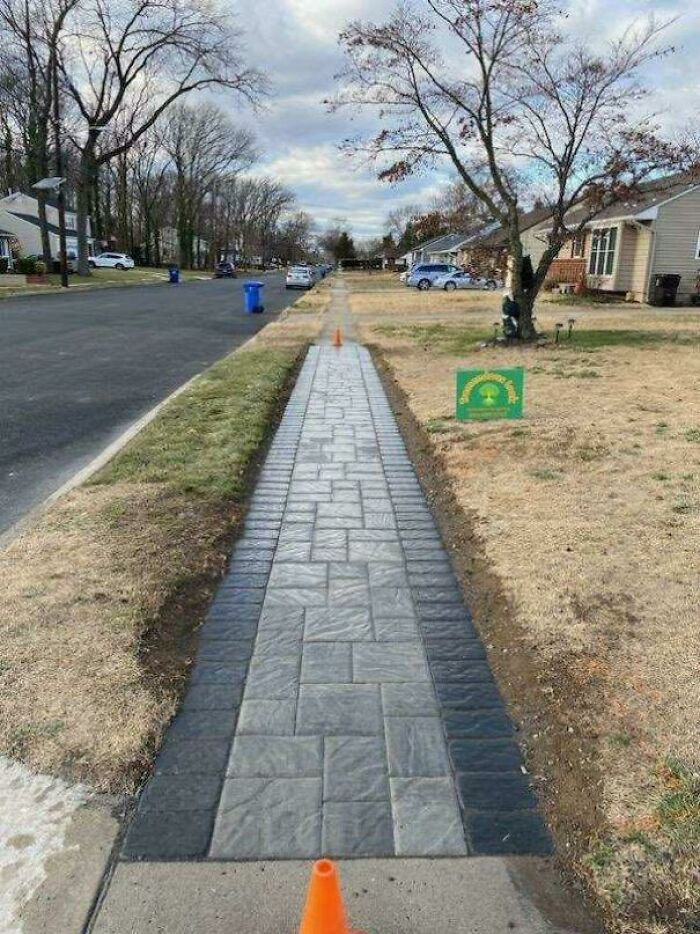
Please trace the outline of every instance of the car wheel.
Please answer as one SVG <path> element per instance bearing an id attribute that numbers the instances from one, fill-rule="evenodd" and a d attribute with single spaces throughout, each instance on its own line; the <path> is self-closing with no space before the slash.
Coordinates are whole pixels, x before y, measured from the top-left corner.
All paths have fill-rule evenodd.
<path id="1" fill-rule="evenodd" d="M 422 279 L 418 282 L 417 287 L 418 289 L 423 291 L 431 289 L 431 284 L 430 280 L 426 279 Z"/>
<path id="2" fill-rule="evenodd" d="M 492 291 L 496 290 L 497 286 L 497 285 L 495 281 L 490 279 L 485 284 L 485 289 L 488 290 Z"/>
<path id="3" fill-rule="evenodd" d="M 88 264 L 89 268 L 93 269 L 97 268 L 97 264 L 95 262 L 89 261 Z"/>
<path id="4" fill-rule="evenodd" d="M 118 269 L 119 270 L 125 270 L 125 266 L 121 263 L 116 263 L 114 268 Z"/>
<path id="5" fill-rule="evenodd" d="M 452 291 L 456 290 L 457 286 L 454 282 L 447 282 L 444 287 L 445 292 L 446 291 Z"/>

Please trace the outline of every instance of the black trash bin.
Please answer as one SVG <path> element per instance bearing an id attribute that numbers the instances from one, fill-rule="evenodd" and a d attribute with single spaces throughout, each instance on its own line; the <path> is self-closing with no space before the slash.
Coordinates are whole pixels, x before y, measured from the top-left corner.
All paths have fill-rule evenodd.
<path id="1" fill-rule="evenodd" d="M 652 291 L 651 300 L 651 304 L 657 306 L 671 306 L 675 305 L 679 285 L 681 280 L 681 276 L 677 274 L 661 274 L 655 276 Z"/>

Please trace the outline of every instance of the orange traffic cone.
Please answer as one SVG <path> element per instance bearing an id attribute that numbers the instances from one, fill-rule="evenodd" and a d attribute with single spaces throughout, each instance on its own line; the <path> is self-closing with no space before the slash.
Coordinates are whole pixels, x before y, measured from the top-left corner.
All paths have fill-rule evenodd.
<path id="1" fill-rule="evenodd" d="M 347 924 L 338 877 L 334 863 L 326 859 L 321 859 L 313 864 L 306 903 L 300 929 L 300 934 L 353 934 Z"/>
<path id="2" fill-rule="evenodd" d="M 342 343 L 341 328 L 336 328 L 333 336 L 332 345 L 337 348 L 341 347 L 343 342 Z"/>

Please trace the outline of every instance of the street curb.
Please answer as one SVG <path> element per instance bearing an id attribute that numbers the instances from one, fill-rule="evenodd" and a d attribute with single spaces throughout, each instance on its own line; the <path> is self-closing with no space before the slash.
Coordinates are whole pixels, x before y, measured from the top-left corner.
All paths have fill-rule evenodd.
<path id="1" fill-rule="evenodd" d="M 78 471 L 56 490 L 0 535 L 0 548 L 7 547 L 29 525 L 57 500 L 84 483 L 111 460 L 144 428 L 157 416 L 164 407 L 192 386 L 202 376 L 201 372 L 192 377 L 137 420 L 86 465 Z"/>

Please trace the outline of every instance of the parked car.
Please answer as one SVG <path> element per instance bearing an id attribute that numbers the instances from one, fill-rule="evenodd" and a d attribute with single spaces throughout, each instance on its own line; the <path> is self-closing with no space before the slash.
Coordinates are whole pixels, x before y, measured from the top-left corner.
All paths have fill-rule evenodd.
<path id="1" fill-rule="evenodd" d="M 234 264 L 229 261 L 223 261 L 216 264 L 214 272 L 215 278 L 237 278 L 237 272 Z"/>
<path id="2" fill-rule="evenodd" d="M 448 264 L 427 264 L 420 264 L 412 268 L 404 283 L 410 287 L 416 287 L 420 290 L 425 290 L 429 289 L 437 278 L 455 273 L 460 271 L 458 267 Z"/>
<path id="3" fill-rule="evenodd" d="M 465 271 L 459 271 L 440 276 L 433 281 L 433 287 L 450 291 L 458 289 L 487 290 L 494 290 L 500 287 L 503 288 L 503 283 L 494 278 L 477 276 Z"/>
<path id="4" fill-rule="evenodd" d="M 113 268 L 122 270 L 135 268 L 135 263 L 132 257 L 127 254 L 112 252 L 104 252 L 88 258 L 88 263 L 91 268 Z"/>
<path id="5" fill-rule="evenodd" d="M 310 267 L 300 266 L 289 267 L 286 277 L 286 289 L 298 288 L 305 289 L 311 289 L 314 285 L 314 277 Z"/>

